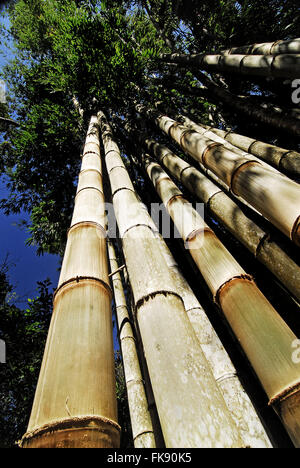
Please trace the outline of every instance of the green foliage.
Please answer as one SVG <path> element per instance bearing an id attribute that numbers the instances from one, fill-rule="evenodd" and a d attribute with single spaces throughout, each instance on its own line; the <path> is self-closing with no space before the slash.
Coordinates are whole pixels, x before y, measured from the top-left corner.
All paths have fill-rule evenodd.
<path id="1" fill-rule="evenodd" d="M 0 202 L 0 206 L 7 214 L 25 209 L 31 214 L 29 243 L 38 246 L 38 252 L 63 253 L 66 231 L 70 221 L 84 135 L 90 115 L 101 108 L 110 110 L 118 116 L 132 113 L 135 102 L 163 103 L 164 108 L 175 108 L 179 113 L 184 109 L 193 109 L 194 118 L 207 122 L 213 99 L 206 93 L 202 98 L 190 96 L 183 88 L 199 86 L 191 72 L 161 63 L 158 59 L 160 53 L 172 51 L 187 52 L 217 52 L 227 47 L 299 36 L 299 2 L 288 0 L 270 0 L 262 3 L 258 0 L 246 0 L 238 2 L 234 0 L 122 0 L 17 0 L 8 5 L 11 25 L 10 34 L 16 49 L 15 57 L 2 74 L 9 87 L 8 104 L 0 107 L 0 115 L 18 120 L 19 127 L 0 121 L 2 136 L 0 147 L 0 171 L 8 177 L 10 194 L 7 199 Z M 281 80 L 244 80 L 228 75 L 214 77 L 218 85 L 234 93 L 249 96 L 254 94 L 273 99 L 275 105 L 290 102 L 290 86 Z M 216 126 L 225 120 L 228 126 L 240 126 L 240 133 L 252 127 L 246 119 L 238 119 L 220 103 L 218 111 L 213 112 Z M 77 99 L 83 112 L 83 119 L 74 107 L 73 98 Z M 7 32 L 1 31 L 2 40 L 7 40 Z M 261 129 L 253 123 L 252 128 L 258 133 Z M 222 110 L 222 120 L 218 120 Z"/>
<path id="2" fill-rule="evenodd" d="M 0 270 L 0 339 L 4 340 L 6 345 L 6 363 L 0 364 L 0 379 L 1 383 L 0 392 L 0 447 L 5 448 L 13 448 L 20 437 L 25 433 L 28 422 L 39 372 L 51 314 L 52 296 L 50 290 L 51 282 L 47 280 L 38 283 L 38 295 L 33 299 L 28 299 L 27 309 L 23 310 L 14 304 L 13 289 L 7 278 L 7 268 L 4 264 Z"/>

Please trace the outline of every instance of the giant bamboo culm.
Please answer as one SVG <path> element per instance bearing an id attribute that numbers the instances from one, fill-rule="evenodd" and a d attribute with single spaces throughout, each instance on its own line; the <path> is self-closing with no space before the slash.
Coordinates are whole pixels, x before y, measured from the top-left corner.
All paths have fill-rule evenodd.
<path id="1" fill-rule="evenodd" d="M 120 429 L 117 420 L 111 305 L 112 292 L 109 284 L 106 245 L 106 232 L 102 178 L 97 118 L 92 116 L 85 143 L 73 215 L 57 290 L 54 298 L 53 313 L 28 429 L 21 442 L 22 447 L 31 448 L 115 448 L 119 447 Z"/>

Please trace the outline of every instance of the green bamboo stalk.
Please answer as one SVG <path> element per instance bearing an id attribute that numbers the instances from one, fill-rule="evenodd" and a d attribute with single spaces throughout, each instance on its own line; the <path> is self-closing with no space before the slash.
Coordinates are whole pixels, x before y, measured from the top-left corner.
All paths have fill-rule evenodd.
<path id="1" fill-rule="evenodd" d="M 113 340 L 111 313 L 111 290 L 109 285 L 106 249 L 106 237 L 100 154 L 98 134 L 97 117 L 92 117 L 86 139 L 74 210 L 57 290 L 54 298 L 53 313 L 41 369 L 27 432 L 22 438 L 21 446 L 28 448 L 112 448 L 119 447 L 120 428 L 117 422 L 117 408 L 115 386 Z"/>
<path id="2" fill-rule="evenodd" d="M 174 53 L 172 54 L 161 54 L 161 61 L 169 63 L 175 63 L 189 67 L 199 67 L 200 70 L 206 70 L 210 72 L 230 72 L 247 76 L 256 76 L 288 78 L 297 79 L 300 75 L 300 54 L 261 55 L 248 55 L 244 54 L 232 55 L 195 54 L 187 55 Z"/>
<path id="3" fill-rule="evenodd" d="M 221 143 L 217 143 L 182 125 L 166 116 L 160 115 L 156 120 L 157 125 L 168 135 L 172 138 L 191 156 L 213 172 L 225 183 L 232 192 L 248 202 L 252 206 L 263 216 L 288 237 L 297 245 L 300 245 L 300 189 L 298 184 L 291 180 L 265 168 L 254 159 L 236 154 L 224 147 Z"/>
<path id="4" fill-rule="evenodd" d="M 166 146 L 161 145 L 152 139 L 145 139 L 145 145 L 158 161 L 166 167 L 174 177 L 180 181 L 188 190 L 199 198 L 211 212 L 258 260 L 268 268 L 294 297 L 300 302 L 300 268 L 281 248 L 278 244 L 271 239 L 269 233 L 262 229 L 248 217 L 244 213 L 240 207 L 216 185 L 212 182 L 203 174 L 169 150 Z"/>
<path id="5" fill-rule="evenodd" d="M 165 441 L 167 447 L 237 447 L 243 445 L 238 432 L 215 381 L 192 327 L 187 317 L 182 299 L 177 293 L 169 270 L 161 253 L 160 243 L 152 229 L 152 222 L 150 217 L 141 206 L 122 160 L 118 147 L 112 137 L 111 130 L 103 113 L 99 112 L 98 117 L 101 128 L 106 157 L 106 164 L 112 190 L 114 208 L 122 241 L 125 259 L 134 296 L 137 319 L 141 335 L 157 408 Z"/>
<path id="6" fill-rule="evenodd" d="M 145 392 L 142 375 L 135 343 L 135 339 L 131 325 L 122 283 L 121 276 L 118 270 L 118 263 L 116 258 L 114 246 L 111 241 L 108 241 L 108 249 L 110 265 L 112 274 L 111 279 L 113 287 L 115 302 L 119 334 L 121 348 L 128 399 L 133 438 L 135 448 L 154 448 L 156 447 L 151 418 L 148 408 L 148 404 Z"/>
<path id="7" fill-rule="evenodd" d="M 236 147 L 250 154 L 254 155 L 277 168 L 282 172 L 295 177 L 300 177 L 300 153 L 265 143 L 261 141 L 238 134 L 232 131 L 227 132 L 216 128 L 210 128 L 211 131 Z M 184 124 L 192 128 L 197 129 L 190 124 L 185 119 Z"/>
<path id="8" fill-rule="evenodd" d="M 299 404 L 300 382 L 299 366 L 293 360 L 291 356 L 291 350 L 296 339 L 294 334 L 259 290 L 253 280 L 241 267 L 223 245 L 201 217 L 184 198 L 182 193 L 163 170 L 159 164 L 146 159 L 145 167 L 152 182 L 187 246 L 191 255 L 208 286 L 215 300 L 220 307 L 233 331 L 245 352 L 270 400 L 270 403 L 282 418 L 283 423 L 295 445 L 300 447 L 300 427 L 299 422 L 300 408 Z"/>
<path id="9" fill-rule="evenodd" d="M 300 38 L 294 38 L 296 39 L 283 40 L 279 40 L 274 42 L 262 43 L 258 43 L 250 45 L 235 47 L 222 51 L 222 55 L 243 54 L 250 55 L 269 55 L 292 54 L 300 54 Z"/>

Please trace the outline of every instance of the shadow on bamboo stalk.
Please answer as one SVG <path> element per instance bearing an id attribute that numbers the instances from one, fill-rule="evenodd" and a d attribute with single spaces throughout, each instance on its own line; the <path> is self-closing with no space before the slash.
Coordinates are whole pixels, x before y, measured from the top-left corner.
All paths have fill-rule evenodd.
<path id="1" fill-rule="evenodd" d="M 147 148 L 152 151 L 154 156 L 169 170 L 171 174 L 183 184 L 189 191 L 197 196 L 220 222 L 263 264 L 272 272 L 293 295 L 300 304 L 300 268 L 281 248 L 278 244 L 270 239 L 269 233 L 262 229 L 244 214 L 240 207 L 224 193 L 221 189 L 208 179 L 205 175 L 170 151 L 167 147 L 159 144 L 154 140 L 146 139 L 145 142 Z"/>

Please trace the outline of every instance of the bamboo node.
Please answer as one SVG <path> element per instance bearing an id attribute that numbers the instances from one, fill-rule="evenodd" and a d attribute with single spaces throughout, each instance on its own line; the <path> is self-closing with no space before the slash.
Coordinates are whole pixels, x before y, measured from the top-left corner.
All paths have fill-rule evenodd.
<path id="1" fill-rule="evenodd" d="M 183 303 L 182 297 L 177 293 L 175 291 L 167 290 L 158 290 L 153 292 L 152 292 L 142 297 L 137 301 L 136 306 L 136 310 L 138 313 L 138 309 L 146 302 L 150 299 L 153 299 L 155 296 L 160 295 L 169 296 L 167 295 L 172 295 L 180 299 L 181 302 Z"/>
<path id="2" fill-rule="evenodd" d="M 287 399 L 293 395 L 299 392 L 300 392 L 300 383 L 298 380 L 298 382 L 285 389 L 281 392 L 276 395 L 269 400 L 268 405 L 271 406 L 278 404 L 276 403 L 280 403 L 283 401 Z"/>
<path id="3" fill-rule="evenodd" d="M 98 228 L 102 231 L 104 239 L 105 238 L 107 237 L 107 233 L 103 226 L 96 222 L 92 221 L 80 221 L 80 222 L 73 224 L 67 231 L 67 235 L 73 230 L 74 230 L 83 225 L 90 226 L 94 226 Z"/>
<path id="4" fill-rule="evenodd" d="M 52 421 L 32 431 L 26 432 L 18 443 L 21 448 L 25 441 L 37 437 L 41 436 L 48 432 L 50 433 L 56 431 L 69 429 L 74 428 L 78 428 L 89 427 L 97 429 L 98 424 L 99 429 L 103 431 L 103 424 L 107 425 L 112 427 L 119 432 L 121 431 L 121 427 L 116 422 L 112 420 L 102 416 L 92 415 L 73 417 L 66 419 L 60 419 Z"/>
<path id="5" fill-rule="evenodd" d="M 145 434 L 153 434 L 154 436 L 154 432 L 153 431 L 149 431 L 149 430 L 147 431 L 143 431 L 137 434 L 133 439 L 133 441 L 136 441 L 138 438 L 139 437 Z"/>
<path id="6" fill-rule="evenodd" d="M 234 276 L 222 284 L 221 285 L 216 292 L 213 299 L 216 304 L 220 307 L 221 306 L 220 301 L 220 296 L 223 290 L 228 287 L 228 286 L 231 282 L 239 280 L 243 280 L 248 281 L 254 284 L 255 284 L 254 278 L 251 275 L 247 274 L 242 274 L 240 275 Z"/>
<path id="7" fill-rule="evenodd" d="M 104 192 L 99 189 L 99 188 L 91 186 L 88 186 L 84 187 L 78 190 L 75 196 L 75 200 L 76 199 L 77 195 L 84 190 L 89 189 L 97 190 L 99 192 L 103 195 L 105 195 L 102 193 Z"/>
<path id="8" fill-rule="evenodd" d="M 79 283 L 81 281 L 95 281 L 99 283 L 109 292 L 110 296 L 112 296 L 112 291 L 110 287 L 106 282 L 99 278 L 87 276 L 76 276 L 64 282 L 54 291 L 53 296 L 53 300 L 54 300 L 56 296 L 61 289 L 65 286 L 73 282 Z"/>
<path id="9" fill-rule="evenodd" d="M 95 154 L 100 157 L 100 154 L 94 151 L 88 151 L 82 154 L 82 159 L 85 155 L 90 154 Z"/>
<path id="10" fill-rule="evenodd" d="M 187 244 L 190 242 L 199 234 L 206 232 L 210 234 L 215 235 L 215 234 L 212 230 L 212 229 L 207 226 L 205 227 L 194 230 L 190 233 L 189 233 L 184 242 Z"/>
<path id="11" fill-rule="evenodd" d="M 192 168 L 194 167 L 190 165 L 186 167 L 181 170 L 179 176 L 179 180 L 182 181 L 182 175 L 184 171 L 188 169 Z"/>
<path id="12" fill-rule="evenodd" d="M 237 372 L 230 372 L 232 373 L 227 373 L 223 375 L 216 379 L 216 382 L 220 383 L 225 380 L 235 378 L 238 376 Z"/>
<path id="13" fill-rule="evenodd" d="M 197 131 L 190 129 L 188 129 L 184 131 L 183 132 L 180 138 L 180 146 L 183 147 L 183 144 L 182 141 L 184 137 L 185 139 L 186 135 L 191 134 L 196 134 L 194 133 L 198 134 L 198 132 L 195 132 Z"/>
<path id="14" fill-rule="evenodd" d="M 270 235 L 269 233 L 265 233 L 261 238 L 258 243 L 256 247 L 255 254 L 254 254 L 256 259 L 257 258 L 259 254 L 261 249 L 262 249 L 264 243 L 269 241 L 270 239 Z"/>
<path id="15" fill-rule="evenodd" d="M 298 246 L 300 246 L 300 215 L 299 215 L 294 224 L 293 228 L 291 232 L 291 240 Z"/>
<path id="16" fill-rule="evenodd" d="M 184 199 L 183 195 L 181 194 L 178 194 L 174 195 L 170 198 L 166 204 L 166 206 L 165 204 L 167 210 L 169 209 L 169 205 L 171 205 L 171 204 L 174 200 L 179 198 Z"/>

